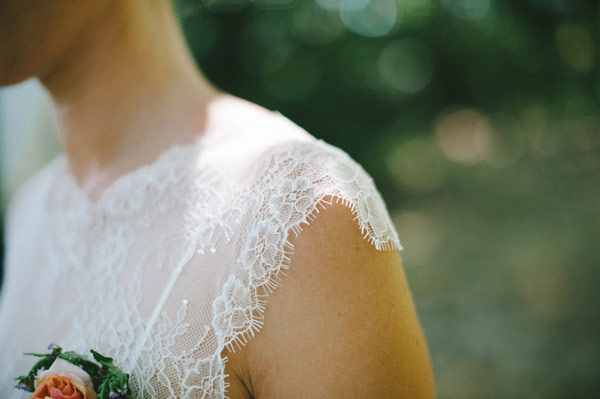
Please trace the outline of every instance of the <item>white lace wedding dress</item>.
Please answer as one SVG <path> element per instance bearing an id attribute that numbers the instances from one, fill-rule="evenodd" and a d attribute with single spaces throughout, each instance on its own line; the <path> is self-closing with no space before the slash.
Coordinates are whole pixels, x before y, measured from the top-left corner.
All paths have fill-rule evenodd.
<path id="1" fill-rule="evenodd" d="M 259 332 L 269 293 L 275 289 L 289 264 L 293 249 L 287 241 L 288 235 L 300 232 L 330 198 L 343 203 L 354 213 L 365 238 L 379 249 L 401 249 L 396 232 L 371 178 L 344 152 L 313 137 L 277 112 L 262 123 L 234 131 L 216 131 L 198 138 L 194 144 L 173 147 L 150 164 L 125 175 L 108 188 L 96 202 L 91 202 L 70 175 L 65 155 L 58 156 L 24 186 L 12 202 L 7 218 L 6 276 L 0 301 L 0 398 L 27 398 L 27 393 L 14 389 L 14 377 L 27 373 L 36 360 L 22 352 L 45 352 L 50 342 L 85 354 L 92 348 L 115 358 L 117 364 L 129 374 L 135 398 L 227 398 L 223 348 L 241 346 Z"/>

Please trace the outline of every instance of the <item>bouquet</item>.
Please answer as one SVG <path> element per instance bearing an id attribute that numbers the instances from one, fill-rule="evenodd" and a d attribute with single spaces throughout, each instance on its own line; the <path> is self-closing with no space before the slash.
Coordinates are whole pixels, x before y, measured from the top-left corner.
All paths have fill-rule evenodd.
<path id="1" fill-rule="evenodd" d="M 32 368 L 28 374 L 16 378 L 18 383 L 15 387 L 32 393 L 31 399 L 132 399 L 131 392 L 129 385 L 129 376 L 113 364 L 113 359 L 102 355 L 94 350 L 90 351 L 95 361 L 89 360 L 86 356 L 71 351 L 63 352 L 60 346 L 52 344 L 47 348 L 52 352 L 45 354 L 25 353 L 29 355 L 41 358 Z"/>

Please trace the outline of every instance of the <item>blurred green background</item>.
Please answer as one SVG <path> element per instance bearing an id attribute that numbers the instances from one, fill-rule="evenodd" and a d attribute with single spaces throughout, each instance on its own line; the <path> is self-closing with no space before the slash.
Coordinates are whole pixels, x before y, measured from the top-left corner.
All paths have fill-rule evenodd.
<path id="1" fill-rule="evenodd" d="M 179 0 L 178 5 L 186 35 L 200 67 L 217 87 L 284 114 L 314 135 L 345 150 L 373 176 L 388 205 L 403 244 L 404 264 L 431 353 L 439 398 L 600 398 L 600 262 L 599 258 L 600 224 L 600 7 L 597 1 L 571 0 L 233 0 Z"/>

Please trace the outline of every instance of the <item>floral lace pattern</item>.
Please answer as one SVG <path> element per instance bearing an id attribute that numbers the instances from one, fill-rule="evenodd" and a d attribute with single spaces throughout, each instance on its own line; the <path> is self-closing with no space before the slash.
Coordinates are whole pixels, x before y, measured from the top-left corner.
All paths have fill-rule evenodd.
<path id="1" fill-rule="evenodd" d="M 293 248 L 288 239 L 290 233 L 300 234 L 303 225 L 309 224 L 320 210 L 334 201 L 347 205 L 353 213 L 365 237 L 378 249 L 403 249 L 383 202 L 371 179 L 364 170 L 343 152 L 322 142 L 314 143 L 293 143 L 281 146 L 270 154 L 256 173 L 257 184 L 252 185 L 262 189 L 250 191 L 244 200 L 253 210 L 249 226 L 237 264 L 238 279 L 232 275 L 223 288 L 222 294 L 215 300 L 213 325 L 218 334 L 223 336 L 222 342 L 231 350 L 244 344 L 262 327 L 267 295 L 275 289 L 281 280 L 282 271 L 290 267 Z"/>
<path id="2" fill-rule="evenodd" d="M 18 353 L 35 350 L 52 340 L 66 348 L 82 352 L 94 348 L 115 358 L 118 365 L 130 374 L 135 398 L 227 398 L 224 349 L 237 350 L 260 331 L 269 294 L 277 287 L 287 268 L 292 267 L 293 248 L 288 239 L 291 234 L 299 234 L 329 203 L 341 202 L 351 210 L 364 235 L 377 249 L 402 249 L 382 199 L 369 176 L 344 152 L 306 135 L 268 140 L 242 161 L 233 157 L 218 164 L 203 162 L 208 147 L 197 145 L 176 148 L 164 154 L 155 163 L 126 176 L 94 205 L 84 198 L 70 179 L 61 176 L 60 161 L 52 164 L 45 175 L 50 181 L 30 189 L 27 202 L 14 209 L 9 234 L 38 238 L 42 254 L 31 253 L 15 239 L 10 241 L 6 286 L 0 311 L 0 356 L 16 360 L 0 372 L 0 397 L 16 397 L 6 382 L 24 369 Z M 48 287 L 69 287 L 49 298 L 44 290 L 24 296 L 22 280 L 33 273 Z M 42 221 L 21 211 L 31 205 L 44 208 Z M 25 332 L 20 337 L 8 326 L 20 322 Z M 49 327 L 43 331 L 33 328 L 41 324 Z"/>

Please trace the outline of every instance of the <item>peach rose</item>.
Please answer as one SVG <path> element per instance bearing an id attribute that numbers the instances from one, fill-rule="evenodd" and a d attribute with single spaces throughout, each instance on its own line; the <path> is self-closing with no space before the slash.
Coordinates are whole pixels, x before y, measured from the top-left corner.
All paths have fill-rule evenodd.
<path id="1" fill-rule="evenodd" d="M 35 390 L 31 397 L 33 399 L 96 399 L 96 395 L 91 378 L 84 370 L 61 358 L 57 358 L 49 369 L 41 373 L 39 377 L 35 379 Z"/>

